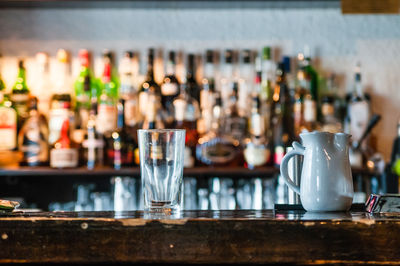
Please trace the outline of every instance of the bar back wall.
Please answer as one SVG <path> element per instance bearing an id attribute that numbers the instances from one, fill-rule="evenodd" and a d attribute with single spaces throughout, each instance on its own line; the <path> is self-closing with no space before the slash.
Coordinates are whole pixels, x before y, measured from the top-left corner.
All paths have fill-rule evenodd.
<path id="1" fill-rule="evenodd" d="M 215 48 L 221 50 L 229 48 L 238 49 L 250 48 L 260 50 L 265 44 L 280 49 L 280 54 L 294 56 L 308 44 L 311 48 L 311 56 L 316 59 L 315 67 L 322 72 L 335 72 L 343 77 L 340 86 L 341 90 L 348 91 L 352 89 L 354 67 L 358 61 L 362 67 L 363 83 L 365 90 L 372 94 L 372 111 L 383 115 L 383 119 L 373 132 L 378 151 L 384 154 L 386 161 L 389 159 L 391 148 L 400 114 L 400 15 L 342 15 L 339 4 L 325 4 L 313 5 L 309 3 L 288 4 L 284 1 L 275 3 L 236 1 L 232 3 L 222 2 L 156 2 L 123 2 L 123 6 L 112 6 L 102 3 L 101 8 L 95 5 L 82 7 L 58 7 L 10 8 L 0 9 L 0 52 L 4 55 L 2 74 L 8 89 L 13 85 L 17 72 L 17 58 L 22 57 L 27 58 L 28 84 L 30 80 L 29 65 L 33 63 L 35 52 L 44 51 L 54 58 L 58 48 L 68 49 L 73 56 L 73 75 L 78 72 L 77 55 L 79 48 L 86 48 L 92 51 L 97 60 L 105 47 L 111 50 L 120 58 L 125 50 L 139 50 L 144 61 L 146 49 L 152 47 L 202 53 L 208 48 Z"/>

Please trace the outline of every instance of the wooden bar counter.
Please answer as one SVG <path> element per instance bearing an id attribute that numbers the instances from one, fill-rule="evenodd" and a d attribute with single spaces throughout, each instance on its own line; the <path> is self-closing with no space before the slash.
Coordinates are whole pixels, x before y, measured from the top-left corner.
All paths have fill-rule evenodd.
<path id="1" fill-rule="evenodd" d="M 79 263 L 197 263 L 254 263 L 321 264 L 325 263 L 342 264 L 400 264 L 400 215 L 373 215 L 363 212 L 333 213 L 309 213 L 302 211 L 284 211 L 280 212 L 269 210 L 245 210 L 241 211 L 183 211 L 179 217 L 155 217 L 139 212 L 46 212 L 38 213 L 20 212 L 0 215 L 0 263 L 60 263 L 64 264 Z"/>

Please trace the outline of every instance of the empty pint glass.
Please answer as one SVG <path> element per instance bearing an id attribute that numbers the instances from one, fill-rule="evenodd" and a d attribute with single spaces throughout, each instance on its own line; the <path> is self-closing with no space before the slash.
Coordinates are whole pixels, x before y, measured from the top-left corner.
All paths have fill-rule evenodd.
<path id="1" fill-rule="evenodd" d="M 144 196 L 144 208 L 146 211 L 163 212 L 165 213 L 179 211 L 181 207 L 183 168 L 185 141 L 185 130 L 175 129 L 164 129 L 162 130 L 138 130 L 141 175 L 143 196 Z"/>

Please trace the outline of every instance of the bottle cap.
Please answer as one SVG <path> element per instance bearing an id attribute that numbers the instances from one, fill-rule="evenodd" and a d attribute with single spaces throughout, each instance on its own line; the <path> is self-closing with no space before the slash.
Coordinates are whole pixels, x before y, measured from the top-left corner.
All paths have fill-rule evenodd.
<path id="1" fill-rule="evenodd" d="M 66 63 L 68 62 L 68 53 L 67 51 L 63 49 L 59 49 L 57 52 L 57 59 L 59 62 Z"/>
<path id="2" fill-rule="evenodd" d="M 225 63 L 233 63 L 233 50 L 226 50 L 225 53 L 224 58 L 225 56 Z"/>
<path id="3" fill-rule="evenodd" d="M 174 51 L 170 51 L 168 55 L 168 60 L 174 64 L 176 63 L 176 55 Z"/>
<path id="4" fill-rule="evenodd" d="M 271 58 L 271 48 L 268 46 L 267 46 L 263 48 L 262 57 L 263 60 L 270 60 Z"/>
<path id="5" fill-rule="evenodd" d="M 214 63 L 214 51 L 212 50 L 207 50 L 206 53 L 206 63 Z"/>
<path id="6" fill-rule="evenodd" d="M 247 50 L 243 50 L 242 53 L 243 63 L 251 63 L 252 59 L 252 54 L 251 50 L 245 49 Z"/>

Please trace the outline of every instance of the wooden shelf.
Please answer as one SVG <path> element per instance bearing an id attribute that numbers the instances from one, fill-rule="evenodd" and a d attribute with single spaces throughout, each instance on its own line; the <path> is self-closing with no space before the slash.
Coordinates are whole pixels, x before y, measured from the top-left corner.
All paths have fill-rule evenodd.
<path id="1" fill-rule="evenodd" d="M 125 176 L 140 177 L 140 170 L 138 167 L 132 168 L 123 168 L 119 170 L 105 167 L 103 168 L 98 168 L 91 170 L 83 167 L 79 168 L 65 169 L 55 169 L 47 167 L 18 167 L 14 168 L 4 168 L 0 169 L 0 177 L 12 176 L 27 177 L 98 177 Z M 211 177 L 225 177 L 240 178 L 263 177 L 272 177 L 279 172 L 279 169 L 275 167 L 269 167 L 257 168 L 252 170 L 242 167 L 199 167 L 195 168 L 188 168 L 184 170 L 184 176 L 190 176 L 202 178 Z M 353 168 L 353 175 L 374 176 L 378 176 L 379 174 L 367 169 L 357 168 Z"/>

